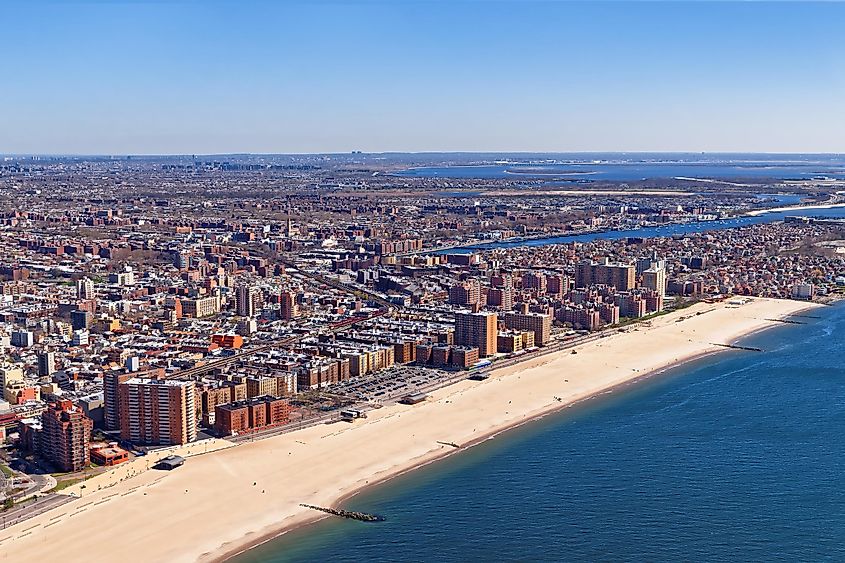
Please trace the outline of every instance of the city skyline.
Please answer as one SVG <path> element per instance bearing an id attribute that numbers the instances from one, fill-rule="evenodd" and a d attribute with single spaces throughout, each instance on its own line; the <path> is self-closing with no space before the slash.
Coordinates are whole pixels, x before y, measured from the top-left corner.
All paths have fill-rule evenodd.
<path id="1" fill-rule="evenodd" d="M 356 2 L 225 3 L 167 2 L 77 2 L 11 3 L 5 7 L 11 25 L 0 39 L 10 80 L 0 95 L 0 154 L 173 154 L 403 152 L 700 152 L 837 153 L 843 150 L 837 136 L 845 124 L 839 101 L 845 93 L 845 41 L 836 30 L 845 12 L 843 3 L 735 2 Z"/>

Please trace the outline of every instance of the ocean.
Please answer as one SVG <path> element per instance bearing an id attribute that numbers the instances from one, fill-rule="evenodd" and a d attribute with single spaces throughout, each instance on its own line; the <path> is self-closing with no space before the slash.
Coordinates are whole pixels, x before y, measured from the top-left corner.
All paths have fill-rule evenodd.
<path id="1" fill-rule="evenodd" d="M 811 311 L 801 325 L 786 325 L 745 338 L 746 345 L 762 348 L 764 352 L 728 351 L 694 361 L 505 433 L 482 444 L 368 490 L 344 502 L 344 508 L 384 515 L 385 523 L 369 524 L 332 518 L 282 536 L 236 558 L 237 563 L 336 561 L 404 562 L 409 561 L 800 561 L 845 560 L 845 449 L 845 371 L 841 360 L 845 355 L 845 303 Z"/>

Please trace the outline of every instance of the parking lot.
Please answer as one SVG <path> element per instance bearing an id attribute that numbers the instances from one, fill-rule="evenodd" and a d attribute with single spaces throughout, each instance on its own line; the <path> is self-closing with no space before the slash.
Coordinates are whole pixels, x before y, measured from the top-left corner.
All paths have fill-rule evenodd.
<path id="1" fill-rule="evenodd" d="M 332 388 L 334 392 L 362 401 L 381 403 L 400 398 L 406 395 L 419 392 L 424 392 L 429 389 L 440 386 L 457 378 L 463 378 L 467 376 L 466 372 L 448 371 L 417 366 L 402 365 L 392 367 L 383 371 L 338 384 Z"/>

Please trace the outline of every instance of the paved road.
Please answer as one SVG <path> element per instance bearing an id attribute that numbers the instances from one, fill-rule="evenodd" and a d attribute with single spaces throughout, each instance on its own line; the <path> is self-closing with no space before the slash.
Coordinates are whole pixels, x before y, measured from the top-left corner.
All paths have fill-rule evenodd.
<path id="1" fill-rule="evenodd" d="M 59 494 L 52 494 L 40 498 L 21 506 L 0 513 L 0 518 L 2 518 L 2 528 L 4 529 L 13 525 L 31 518 L 71 501 L 75 497 Z M 0 543 L 4 538 L 0 535 Z"/>
<path id="2" fill-rule="evenodd" d="M 34 474 L 28 475 L 29 481 L 25 489 L 14 496 L 15 500 L 18 501 L 24 500 L 29 497 L 40 493 L 44 493 L 56 487 L 57 483 L 56 479 L 52 475 L 46 474 Z"/>

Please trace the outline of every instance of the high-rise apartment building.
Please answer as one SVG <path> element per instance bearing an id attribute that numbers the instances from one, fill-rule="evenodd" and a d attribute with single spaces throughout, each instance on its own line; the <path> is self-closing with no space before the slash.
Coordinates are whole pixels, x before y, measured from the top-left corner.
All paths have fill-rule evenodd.
<path id="1" fill-rule="evenodd" d="M 55 352 L 51 351 L 45 351 L 38 354 L 37 358 L 38 364 L 38 376 L 51 376 L 55 370 Z"/>
<path id="2" fill-rule="evenodd" d="M 104 414 L 104 425 L 107 430 L 120 430 L 119 402 L 119 385 L 126 382 L 133 377 L 132 374 L 124 371 L 113 370 L 107 371 L 103 374 Z"/>
<path id="3" fill-rule="evenodd" d="M 522 278 L 522 287 L 525 289 L 530 289 L 535 290 L 539 293 L 544 294 L 547 288 L 547 277 L 541 272 L 526 272 Z"/>
<path id="4" fill-rule="evenodd" d="M 493 312 L 481 312 L 459 311 L 455 313 L 455 344 L 463 346 L 475 346 L 479 348 L 479 355 L 483 357 L 495 354 L 497 350 L 498 318 L 497 314 Z"/>
<path id="5" fill-rule="evenodd" d="M 290 291 L 283 291 L 280 296 L 280 315 L 283 320 L 290 320 L 295 318 L 300 314 L 294 293 Z"/>
<path id="6" fill-rule="evenodd" d="M 511 273 L 500 273 L 492 275 L 490 279 L 490 283 L 492 287 L 501 288 L 513 288 L 513 281 Z"/>
<path id="7" fill-rule="evenodd" d="M 76 284 L 77 298 L 81 300 L 85 300 L 94 299 L 95 295 L 95 288 L 93 280 L 89 278 L 80 278 Z"/>
<path id="8" fill-rule="evenodd" d="M 449 291 L 449 303 L 457 305 L 472 305 L 480 303 L 480 283 L 476 280 L 469 280 L 453 285 Z"/>
<path id="9" fill-rule="evenodd" d="M 554 295 L 559 296 L 565 293 L 569 290 L 569 280 L 566 276 L 558 275 L 552 275 L 547 278 L 547 293 Z"/>
<path id="10" fill-rule="evenodd" d="M 586 288 L 592 285 L 599 284 L 614 286 L 619 291 L 627 291 L 635 287 L 636 279 L 636 267 L 632 264 L 626 264 L 610 263 L 606 258 L 599 262 L 591 262 L 587 261 L 581 262 L 576 265 L 576 288 Z"/>
<path id="11" fill-rule="evenodd" d="M 550 315 L 535 313 L 509 313 L 504 316 L 505 327 L 512 330 L 530 331 L 534 333 L 534 344 L 541 346 L 547 344 L 550 340 L 552 319 Z"/>
<path id="12" fill-rule="evenodd" d="M 121 438 L 137 444 L 158 445 L 186 444 L 196 439 L 197 433 L 195 384 L 189 381 L 137 378 L 132 378 L 119 385 L 118 391 Z"/>
<path id="13" fill-rule="evenodd" d="M 34 342 L 34 335 L 32 331 L 22 330 L 15 330 L 17 331 L 12 331 L 10 341 L 12 346 L 23 347 L 29 347 L 33 346 Z"/>
<path id="14" fill-rule="evenodd" d="M 52 404 L 40 415 L 43 429 L 39 442 L 40 454 L 55 465 L 62 471 L 68 472 L 81 470 L 89 465 L 90 461 L 89 452 L 90 438 L 93 427 L 93 421 L 85 415 L 81 408 L 74 406 L 70 400 L 63 400 Z"/>
<path id="15" fill-rule="evenodd" d="M 256 315 L 261 306 L 261 292 L 259 288 L 254 287 L 247 285 L 239 285 L 236 290 L 236 311 L 239 316 L 248 317 L 252 317 Z"/>
<path id="16" fill-rule="evenodd" d="M 642 285 L 644 288 L 651 289 L 662 297 L 664 297 L 666 293 L 667 281 L 665 267 L 659 266 L 653 266 L 643 272 L 642 276 Z"/>
<path id="17" fill-rule="evenodd" d="M 594 269 L 593 268 L 593 263 L 586 260 L 576 264 L 575 279 L 575 288 L 587 288 L 594 283 L 593 276 Z"/>
<path id="18" fill-rule="evenodd" d="M 71 312 L 71 323 L 73 330 L 86 330 L 92 325 L 93 316 L 89 311 L 76 310 Z"/>
<path id="19" fill-rule="evenodd" d="M 635 287 L 636 279 L 635 266 L 626 264 L 608 264 L 606 265 L 598 265 L 597 278 L 604 281 L 602 283 L 613 286 L 619 291 L 627 291 Z"/>
<path id="20" fill-rule="evenodd" d="M 508 287 L 502 288 L 489 288 L 487 294 L 487 305 L 490 307 L 496 307 L 505 311 L 512 309 L 514 304 L 514 292 L 512 288 Z"/>

